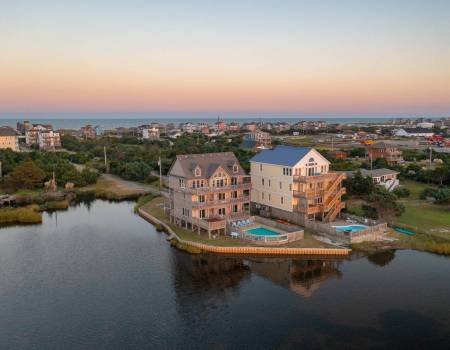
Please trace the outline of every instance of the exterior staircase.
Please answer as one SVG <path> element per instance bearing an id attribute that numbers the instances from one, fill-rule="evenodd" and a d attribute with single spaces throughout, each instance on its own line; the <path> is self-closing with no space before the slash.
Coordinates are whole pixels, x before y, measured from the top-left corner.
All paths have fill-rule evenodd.
<path id="1" fill-rule="evenodd" d="M 336 217 L 345 206 L 345 203 L 341 203 L 341 197 L 346 193 L 346 189 L 342 187 L 338 189 L 338 187 L 342 182 L 345 178 L 345 174 L 340 172 L 331 185 L 325 190 L 324 195 L 324 212 L 326 213 L 323 219 L 326 222 L 334 221 Z"/>

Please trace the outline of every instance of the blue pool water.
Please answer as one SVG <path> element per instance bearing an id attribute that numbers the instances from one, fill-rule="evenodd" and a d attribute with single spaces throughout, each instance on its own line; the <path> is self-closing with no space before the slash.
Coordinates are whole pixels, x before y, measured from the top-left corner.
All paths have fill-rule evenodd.
<path id="1" fill-rule="evenodd" d="M 369 226 L 363 225 L 349 225 L 345 226 L 335 226 L 337 232 L 338 232 L 352 231 L 350 232 L 360 231 L 365 229 Z"/>
<path id="2" fill-rule="evenodd" d="M 252 234 L 264 236 L 274 236 L 279 235 L 279 233 L 263 227 L 257 227 L 246 231 Z"/>

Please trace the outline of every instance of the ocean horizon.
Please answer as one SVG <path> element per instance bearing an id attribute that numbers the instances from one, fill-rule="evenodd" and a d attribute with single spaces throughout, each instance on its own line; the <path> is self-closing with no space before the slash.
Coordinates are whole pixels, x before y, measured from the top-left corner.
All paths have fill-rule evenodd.
<path id="1" fill-rule="evenodd" d="M 294 123 L 303 120 L 319 120 L 327 122 L 331 124 L 336 123 L 356 124 L 375 123 L 385 123 L 392 119 L 405 118 L 415 119 L 419 117 L 391 116 L 303 116 L 299 114 L 289 113 L 229 113 L 223 114 L 203 113 L 121 113 L 117 112 L 111 113 L 78 113 L 70 112 L 58 113 L 52 112 L 50 113 L 0 113 L 0 125 L 15 127 L 17 122 L 25 120 L 29 120 L 33 123 L 51 124 L 58 129 L 77 129 L 88 124 L 97 125 L 105 129 L 121 127 L 133 127 L 152 122 L 171 123 L 178 124 L 187 122 L 202 123 L 213 123 L 219 118 L 229 123 L 234 122 L 241 124 L 248 122 L 259 121 L 284 122 Z M 435 119 L 441 118 L 436 116 L 426 118 Z"/>

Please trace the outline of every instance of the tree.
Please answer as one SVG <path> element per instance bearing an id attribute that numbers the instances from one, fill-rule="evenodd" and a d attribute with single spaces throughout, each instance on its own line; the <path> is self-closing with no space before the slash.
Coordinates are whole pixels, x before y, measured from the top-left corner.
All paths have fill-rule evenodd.
<path id="1" fill-rule="evenodd" d="M 9 190 L 15 191 L 19 189 L 28 189 L 32 190 L 43 186 L 44 181 L 46 176 L 44 171 L 35 164 L 32 160 L 29 160 L 24 162 L 16 167 L 6 176 L 5 181 L 5 187 Z"/>
<path id="2" fill-rule="evenodd" d="M 352 177 L 347 178 L 344 182 L 344 185 L 349 195 L 359 195 L 359 196 L 371 194 L 373 192 L 375 185 L 370 177 L 366 177 L 362 175 L 361 171 L 357 170 Z"/>
<path id="3" fill-rule="evenodd" d="M 405 208 L 402 204 L 397 202 L 397 196 L 383 187 L 376 186 L 374 190 L 368 197 L 368 202 L 370 206 L 376 210 L 378 218 L 382 218 L 388 221 L 394 216 L 399 216 L 403 213 Z"/>

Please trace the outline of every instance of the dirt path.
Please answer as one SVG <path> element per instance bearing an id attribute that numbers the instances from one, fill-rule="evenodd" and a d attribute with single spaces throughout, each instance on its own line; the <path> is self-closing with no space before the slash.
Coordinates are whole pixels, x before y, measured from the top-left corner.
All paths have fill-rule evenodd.
<path id="1" fill-rule="evenodd" d="M 102 178 L 108 181 L 115 183 L 119 186 L 130 190 L 142 191 L 146 193 L 149 193 L 160 194 L 167 197 L 169 196 L 168 190 L 164 189 L 160 191 L 159 189 L 152 186 L 137 182 L 133 181 L 125 180 L 115 175 L 109 174 L 102 174 L 101 177 Z"/>

